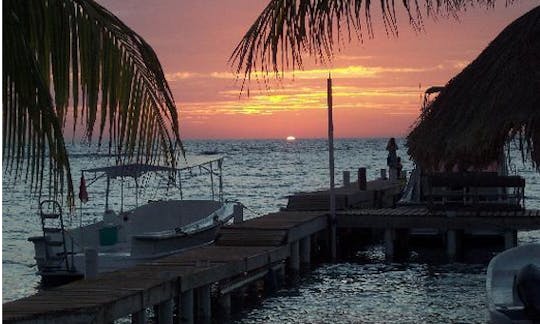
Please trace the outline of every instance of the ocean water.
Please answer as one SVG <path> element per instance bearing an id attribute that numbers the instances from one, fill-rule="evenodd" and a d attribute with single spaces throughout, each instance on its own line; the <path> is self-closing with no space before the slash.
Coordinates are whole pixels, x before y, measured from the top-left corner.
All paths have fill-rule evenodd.
<path id="1" fill-rule="evenodd" d="M 355 262 L 321 265 L 301 279 L 300 283 L 292 288 L 284 289 L 265 299 L 257 307 L 245 309 L 235 321 L 239 323 L 323 323 L 336 322 L 415 323 L 419 322 L 438 323 L 463 322 L 470 323 L 485 322 L 487 314 L 485 302 L 485 276 L 487 262 L 442 264 L 429 262 L 413 256 L 407 263 L 385 263 L 382 247 L 377 245 L 367 248 Z M 326 188 L 329 181 L 327 141 L 323 140 L 297 140 L 293 142 L 282 140 L 223 140 L 209 141 L 195 140 L 184 143 L 189 154 L 197 154 L 210 151 L 226 154 L 223 170 L 224 176 L 224 198 L 238 200 L 248 207 L 244 217 L 250 218 L 276 211 L 287 204 L 287 195 L 297 192 Z M 26 238 L 40 234 L 40 221 L 37 213 L 39 197 L 29 194 L 28 186 L 22 181 L 4 176 L 2 210 L 3 239 L 2 246 L 3 285 L 2 296 L 4 302 L 30 295 L 37 291 L 39 282 L 33 257 L 33 246 Z M 337 139 L 335 145 L 336 184 L 342 184 L 342 171 L 349 170 L 353 180 L 359 167 L 367 167 L 368 180 L 379 177 L 379 170 L 386 165 L 386 139 Z M 90 200 L 83 210 L 66 217 L 72 226 L 91 221 L 103 212 L 104 181 L 98 180 L 88 188 Z M 75 145 L 70 150 L 73 154 L 71 160 L 74 178 L 77 186 L 81 169 L 107 165 L 109 157 L 88 153 L 88 147 Z M 513 169 L 526 178 L 526 207 L 540 208 L 540 176 L 516 157 Z M 183 185 L 185 197 L 211 198 L 208 177 L 194 170 L 189 179 L 185 179 Z M 138 201 L 178 196 L 176 191 L 167 188 L 166 179 L 147 178 L 142 182 L 147 188 Z M 518 233 L 519 243 L 540 242 L 540 231 Z M 413 168 L 404 149 L 403 140 L 398 140 L 398 155 L 402 157 L 405 171 Z M 118 185 L 111 187 L 116 194 L 111 200 L 113 207 L 120 208 L 119 189 Z M 125 210 L 134 204 L 134 198 L 132 194 L 124 202 Z M 133 190 L 134 184 L 125 182 L 124 191 Z"/>

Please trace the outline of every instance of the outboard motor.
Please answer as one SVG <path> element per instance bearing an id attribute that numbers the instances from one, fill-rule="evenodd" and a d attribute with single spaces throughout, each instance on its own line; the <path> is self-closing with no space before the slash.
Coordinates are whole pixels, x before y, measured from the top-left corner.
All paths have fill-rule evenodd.
<path id="1" fill-rule="evenodd" d="M 528 318 L 536 322 L 540 320 L 540 267 L 530 264 L 529 264 L 520 269 L 517 275 L 516 282 L 518 295 L 524 306 L 525 313 Z"/>

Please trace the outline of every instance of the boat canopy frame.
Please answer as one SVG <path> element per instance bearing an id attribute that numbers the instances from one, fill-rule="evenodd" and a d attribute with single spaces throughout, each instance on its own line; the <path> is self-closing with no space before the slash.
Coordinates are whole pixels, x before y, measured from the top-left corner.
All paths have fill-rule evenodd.
<path id="1" fill-rule="evenodd" d="M 121 178 L 121 210 L 123 210 L 123 178 L 128 177 L 133 178 L 135 182 L 136 200 L 138 205 L 138 178 L 148 173 L 154 173 L 158 176 L 170 182 L 172 175 L 174 177 L 173 186 L 179 190 L 181 199 L 183 199 L 182 180 L 181 175 L 183 171 L 188 171 L 191 175 L 192 170 L 197 168 L 201 171 L 204 170 L 210 175 L 212 199 L 215 200 L 216 193 L 215 191 L 214 176 L 218 176 L 218 200 L 223 203 L 223 185 L 222 168 L 225 155 L 206 155 L 202 156 L 187 156 L 179 162 L 179 167 L 172 167 L 156 165 L 151 165 L 139 163 L 101 167 L 86 169 L 81 170 L 83 179 L 86 173 L 95 175 L 89 180 L 88 187 L 98 180 L 105 177 L 107 179 L 106 186 L 105 209 L 108 210 L 109 206 L 110 182 L 111 179 Z M 214 168 L 214 164 L 217 164 L 217 172 Z M 163 173 L 168 173 L 169 177 L 165 177 Z"/>

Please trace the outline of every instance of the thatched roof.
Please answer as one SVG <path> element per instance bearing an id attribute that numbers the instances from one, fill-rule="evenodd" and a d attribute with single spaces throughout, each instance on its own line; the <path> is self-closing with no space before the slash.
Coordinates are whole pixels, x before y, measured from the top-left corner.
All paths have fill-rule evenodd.
<path id="1" fill-rule="evenodd" d="M 436 168 L 443 163 L 448 166 L 457 164 L 464 168 L 471 166 L 482 167 L 497 159 L 500 155 L 507 140 L 516 135 L 520 140 L 522 152 L 529 157 L 535 166 L 540 166 L 540 7 L 537 7 L 516 20 L 502 31 L 477 58 L 443 88 L 437 98 L 425 107 L 416 125 L 407 138 L 408 152 L 412 159 L 426 168 Z"/>

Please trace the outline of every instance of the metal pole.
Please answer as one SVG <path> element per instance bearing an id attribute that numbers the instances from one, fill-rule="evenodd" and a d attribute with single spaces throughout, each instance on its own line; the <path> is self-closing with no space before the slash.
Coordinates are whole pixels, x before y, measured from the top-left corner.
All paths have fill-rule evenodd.
<path id="1" fill-rule="evenodd" d="M 210 167 L 210 174 L 211 184 L 212 200 L 215 200 L 214 182 L 213 173 L 213 162 L 210 162 L 209 169 Z"/>
<path id="2" fill-rule="evenodd" d="M 220 202 L 223 202 L 223 178 L 222 167 L 223 159 L 219 159 L 218 161 L 219 175 L 219 198 Z"/>
<path id="3" fill-rule="evenodd" d="M 105 210 L 106 212 L 109 208 L 109 202 L 110 184 L 110 178 L 107 174 L 106 191 L 105 206 Z"/>
<path id="4" fill-rule="evenodd" d="M 336 260 L 336 215 L 335 211 L 334 168 L 334 154 L 333 131 L 333 124 L 332 101 L 332 83 L 331 76 L 330 73 L 327 82 L 327 92 L 328 114 L 328 134 L 329 156 L 330 185 L 330 252 L 332 260 Z"/>

